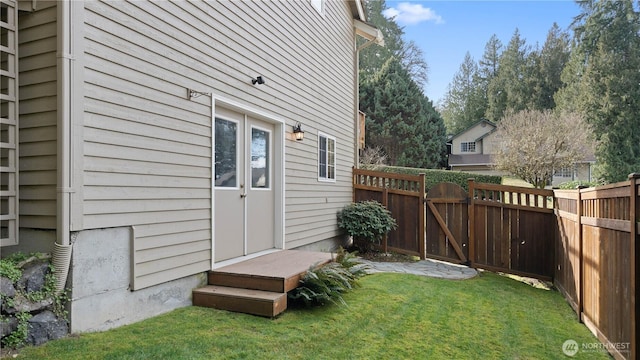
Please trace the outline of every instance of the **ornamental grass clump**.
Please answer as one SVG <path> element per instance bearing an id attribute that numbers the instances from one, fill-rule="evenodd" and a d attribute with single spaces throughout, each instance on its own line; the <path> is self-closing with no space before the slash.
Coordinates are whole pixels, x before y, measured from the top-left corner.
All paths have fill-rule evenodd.
<path id="1" fill-rule="evenodd" d="M 388 210 L 383 205 L 376 201 L 361 201 L 363 202 L 352 203 L 344 207 L 338 214 L 338 227 L 343 230 L 354 239 L 354 244 L 360 252 L 367 252 L 371 250 L 374 244 L 379 244 L 382 238 L 390 231 L 397 227 L 396 221 Z"/>

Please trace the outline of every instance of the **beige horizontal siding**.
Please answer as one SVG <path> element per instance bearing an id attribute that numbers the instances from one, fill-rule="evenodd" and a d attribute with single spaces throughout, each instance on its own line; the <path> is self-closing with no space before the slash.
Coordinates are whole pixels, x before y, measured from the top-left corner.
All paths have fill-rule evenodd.
<path id="1" fill-rule="evenodd" d="M 84 228 L 134 226 L 134 288 L 140 288 L 209 269 L 211 259 L 211 111 L 209 97 L 186 100 L 186 88 L 209 92 L 285 120 L 287 132 L 299 120 L 307 134 L 303 143 L 285 141 L 286 203 L 286 247 L 299 246 L 337 236 L 335 213 L 351 199 L 351 169 L 353 165 L 354 117 L 353 26 L 348 3 L 328 0 L 323 17 L 306 1 L 247 2 L 231 1 L 191 2 L 93 1 L 85 3 L 84 76 L 85 85 L 84 148 Z M 337 137 L 337 182 L 323 183 L 317 180 L 317 131 Z M 257 75 L 264 76 L 266 84 L 254 87 L 250 80 Z"/>
<path id="2" fill-rule="evenodd" d="M 28 228 L 55 229 L 56 219 L 56 93 L 56 3 L 52 1 L 38 1 L 37 9 L 33 12 L 27 13 L 20 12 L 18 21 L 19 29 L 19 79 L 20 91 L 19 111 L 20 133 L 19 141 L 20 161 L 20 226 Z"/>

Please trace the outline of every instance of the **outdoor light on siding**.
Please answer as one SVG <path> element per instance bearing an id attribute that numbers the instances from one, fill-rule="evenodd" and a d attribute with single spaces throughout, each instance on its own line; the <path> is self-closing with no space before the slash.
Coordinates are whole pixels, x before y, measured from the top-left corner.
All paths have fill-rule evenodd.
<path id="1" fill-rule="evenodd" d="M 252 84 L 254 85 L 258 84 L 260 85 L 265 83 L 265 82 L 262 76 L 257 76 L 256 78 L 252 79 Z"/>
<path id="2" fill-rule="evenodd" d="M 293 134 L 296 141 L 302 141 L 304 138 L 304 132 L 301 128 L 301 124 L 299 121 L 297 124 L 293 126 Z"/>

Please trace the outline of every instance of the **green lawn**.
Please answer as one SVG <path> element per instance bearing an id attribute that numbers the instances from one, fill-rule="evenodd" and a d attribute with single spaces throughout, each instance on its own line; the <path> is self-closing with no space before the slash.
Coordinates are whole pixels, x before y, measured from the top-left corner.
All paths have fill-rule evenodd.
<path id="1" fill-rule="evenodd" d="M 577 323 L 575 315 L 559 293 L 535 288 L 514 280 L 485 272 L 480 277 L 462 281 L 443 280 L 403 274 L 376 274 L 361 278 L 361 287 L 345 295 L 348 306 L 330 306 L 308 309 L 302 308 L 290 309 L 275 320 L 197 307 L 184 308 L 142 322 L 101 333 L 85 334 L 51 342 L 39 347 L 23 349 L 19 358 L 26 359 L 533 359 L 563 359 L 562 343 L 571 338 L 579 344 L 590 344 L 597 341 L 582 324 Z M 607 354 L 579 352 L 574 359 L 608 359 Z"/>

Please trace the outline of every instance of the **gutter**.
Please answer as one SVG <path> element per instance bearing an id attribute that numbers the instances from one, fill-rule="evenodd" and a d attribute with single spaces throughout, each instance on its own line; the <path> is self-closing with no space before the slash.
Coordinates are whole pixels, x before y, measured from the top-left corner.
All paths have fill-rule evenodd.
<path id="1" fill-rule="evenodd" d="M 354 150 L 355 156 L 354 162 L 356 168 L 359 168 L 359 141 L 360 135 L 359 116 L 360 112 L 359 105 L 359 61 L 360 51 L 368 47 L 373 44 L 376 44 L 380 46 L 384 46 L 384 40 L 382 32 L 377 28 L 363 21 L 354 19 L 354 24 L 355 34 L 368 40 L 367 42 L 358 47 L 354 46 L 356 48 L 354 60 L 354 66 L 355 72 L 354 76 L 355 88 L 355 102 L 356 106 L 355 113 L 355 146 Z M 364 19 L 364 13 L 362 13 L 361 18 Z M 356 38 L 353 44 L 357 44 Z"/>
<path id="2" fill-rule="evenodd" d="M 63 292 L 70 267 L 72 245 L 70 240 L 71 176 L 71 88 L 71 64 L 74 59 L 71 50 L 71 26 L 72 18 L 71 1 L 58 1 L 56 6 L 57 18 L 57 45 L 56 64 L 57 71 L 56 75 L 57 83 L 57 173 L 56 206 L 57 213 L 56 220 L 56 240 L 53 253 L 53 262 L 56 278 L 56 293 Z"/>
<path id="3" fill-rule="evenodd" d="M 362 21 L 358 20 L 354 20 L 354 25 L 356 34 L 368 40 L 368 41 L 356 49 L 358 52 L 364 49 L 373 44 L 376 44 L 384 47 L 385 44 L 382 32 L 374 26 Z"/>

